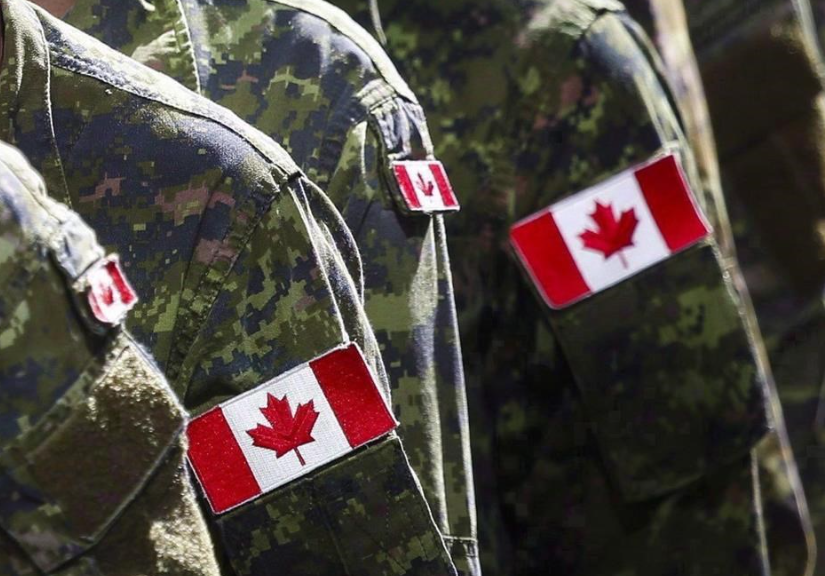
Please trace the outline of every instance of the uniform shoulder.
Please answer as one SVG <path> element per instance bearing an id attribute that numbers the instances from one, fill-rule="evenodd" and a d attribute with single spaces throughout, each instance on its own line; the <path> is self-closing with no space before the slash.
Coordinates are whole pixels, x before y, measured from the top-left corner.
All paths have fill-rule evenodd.
<path id="1" fill-rule="evenodd" d="M 53 200 L 48 196 L 42 179 L 25 157 L 18 149 L 4 142 L 0 142 L 0 209 L 3 213 L 3 234 L 17 234 L 35 236 L 34 240 L 46 242 L 50 233 L 63 221 L 69 218 L 70 211 L 63 205 Z M 88 234 L 93 235 L 90 229 Z"/>
<path id="2" fill-rule="evenodd" d="M 37 184 L 37 178 L 32 169 L 28 167 L 25 159 L 19 151 L 7 144 L 0 142 L 0 230 L 2 230 L 0 254 L 0 260 L 5 261 L 16 251 L 16 247 L 30 231 L 38 228 L 42 217 L 33 198 Z"/>
<path id="3" fill-rule="evenodd" d="M 624 6 L 616 0 L 544 0 L 537 10 L 533 11 L 524 28 L 527 39 L 540 39 L 549 36 L 557 36 L 565 38 L 574 42 L 580 39 L 600 16 L 607 14 L 624 12 Z"/>
<path id="4" fill-rule="evenodd" d="M 40 247 L 50 249 L 57 263 L 68 279 L 73 279 L 104 255 L 95 234 L 90 227 L 65 205 L 48 196 L 42 179 L 19 150 L 0 141 L 0 285 L 5 284 L 6 277 L 21 260 L 34 253 Z M 14 287 L 4 286 L 8 291 Z"/>
<path id="5" fill-rule="evenodd" d="M 219 130 L 225 138 L 243 141 L 243 145 L 250 147 L 278 172 L 281 179 L 285 180 L 299 172 L 299 168 L 285 150 L 269 138 L 242 121 L 233 113 L 192 92 L 165 75 L 146 67 L 123 55 L 84 33 L 38 10 L 38 14 L 45 34 L 51 65 L 79 75 L 92 78 L 108 86 L 108 90 L 117 90 L 184 114 L 201 118 L 219 125 Z"/>
<path id="6" fill-rule="evenodd" d="M 329 27 L 325 30 L 320 29 L 311 22 L 296 22 L 296 33 L 306 36 L 313 40 L 320 49 L 329 50 L 328 57 L 349 58 L 354 57 L 373 69 L 375 74 L 399 95 L 416 103 L 416 97 L 385 51 L 372 35 L 351 18 L 346 12 L 322 0 L 277 0 L 270 4 L 305 15 L 311 20 L 323 22 Z M 319 36 L 332 36 L 337 38 L 319 38 Z"/>

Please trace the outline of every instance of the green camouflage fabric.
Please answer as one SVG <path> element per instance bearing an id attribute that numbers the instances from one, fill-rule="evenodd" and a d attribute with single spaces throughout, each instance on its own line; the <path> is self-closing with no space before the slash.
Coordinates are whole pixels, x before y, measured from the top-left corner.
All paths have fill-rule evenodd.
<path id="1" fill-rule="evenodd" d="M 184 412 L 154 364 L 121 327 L 100 324 L 90 312 L 86 298 L 86 272 L 105 256 L 93 233 L 76 214 L 48 197 L 42 181 L 18 151 L 0 142 L 0 486 L 0 572 L 6 575 L 127 575 L 218 576 L 219 572 L 212 545 L 184 464 Z"/>
<path id="2" fill-rule="evenodd" d="M 462 574 L 478 574 L 474 500 L 466 401 L 450 270 L 443 219 L 451 216 L 404 213 L 389 169 L 391 161 L 433 158 L 433 150 L 424 115 L 414 96 L 376 41 L 340 10 L 323 1 L 157 0 L 151 4 L 135 0 L 78 0 L 64 20 L 150 67 L 160 70 L 229 109 L 282 145 L 306 174 L 327 192 L 352 231 L 364 264 L 364 304 L 390 377 L 393 410 L 401 425 L 399 432 L 412 465 L 417 473 L 435 519 Z"/>
<path id="3" fill-rule="evenodd" d="M 739 271 L 726 246 L 713 240 L 693 248 L 609 290 L 562 311 L 552 311 L 539 301 L 507 248 L 508 227 L 516 221 L 667 149 L 679 154 L 700 203 L 724 243 L 725 213 L 717 193 L 703 186 L 669 88 L 648 39 L 617 3 L 609 0 L 396 2 L 378 1 L 387 50 L 420 99 L 429 118 L 437 154 L 449 168 L 463 206 L 462 214 L 448 223 L 470 406 L 482 566 L 486 574 L 770 574 L 773 559 L 768 552 L 761 491 L 784 476 L 761 472 L 786 465 L 777 449 L 767 451 L 779 459 L 756 459 L 756 445 L 777 444 L 777 435 L 766 436 L 765 395 L 771 393 L 769 378 L 758 353 L 759 333 L 745 322 L 747 307 L 733 282 Z M 373 19 L 363 1 L 337 0 L 364 25 Z M 798 525 L 802 510 L 793 510 L 790 526 Z"/>
<path id="4" fill-rule="evenodd" d="M 812 25 L 811 6 L 807 0 L 792 1 L 703 3 L 686 0 L 685 6 L 717 139 L 724 192 L 730 207 L 737 250 L 768 350 L 818 542 L 825 542 L 825 462 L 820 408 L 825 367 L 825 309 L 821 300 L 825 282 L 825 148 L 825 115 L 821 59 Z M 816 573 L 825 573 L 825 555 L 818 554 Z"/>
<path id="5" fill-rule="evenodd" d="M 312 184 L 278 145 L 225 110 L 189 92 L 165 76 L 140 65 L 22 0 L 3 1 L 5 63 L 0 75 L 0 105 L 5 139 L 19 146 L 44 176 L 49 192 L 78 211 L 107 250 L 117 251 L 140 299 L 126 325 L 154 357 L 186 409 L 195 414 L 252 388 L 347 341 L 360 345 L 387 399 L 389 388 L 376 343 L 360 302 L 360 260 L 349 230 L 325 194 Z M 395 433 L 342 459 L 353 473 L 344 477 L 325 467 L 223 516 L 208 515 L 224 574 L 271 574 L 274 568 L 320 574 L 451 574 L 455 571 Z M 325 525 L 332 544 L 322 548 L 305 526 Z M 231 544 L 240 537 L 252 545 L 251 555 Z M 370 536 L 376 525 L 383 528 L 380 540 Z"/>
<path id="6" fill-rule="evenodd" d="M 682 0 L 628 0 L 624 3 L 629 13 L 638 21 L 653 40 L 662 58 L 662 69 L 671 86 L 699 167 L 699 173 L 706 190 L 722 199 L 721 177 L 716 147 L 703 85 L 691 43 L 685 10 Z M 763 505 L 768 544 L 770 548 L 772 574 L 799 575 L 813 568 L 813 559 L 816 555 L 814 540 L 809 518 L 805 513 L 807 506 L 789 440 L 780 425 L 777 437 L 760 445 L 760 457 Z M 729 228 L 716 231 L 724 251 L 732 255 L 737 252 Z M 739 243 L 746 239 L 741 236 L 741 231 L 749 229 L 739 210 L 736 221 Z M 797 431 L 804 429 L 809 436 L 810 418 L 806 425 L 792 420 L 789 425 Z M 781 408 L 774 406 L 775 418 L 781 418 Z M 755 314 L 749 313 L 749 321 L 756 322 Z M 744 288 L 741 292 L 746 299 L 750 296 Z M 778 404 L 777 397 L 773 394 L 774 404 Z M 783 371 L 783 379 L 789 376 Z M 740 276 L 738 282 L 745 282 Z M 748 308 L 754 310 L 750 302 Z"/>

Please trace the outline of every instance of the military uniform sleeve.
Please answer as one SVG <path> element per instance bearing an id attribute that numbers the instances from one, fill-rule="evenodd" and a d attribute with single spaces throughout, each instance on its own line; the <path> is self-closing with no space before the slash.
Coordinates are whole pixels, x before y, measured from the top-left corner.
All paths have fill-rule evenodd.
<path id="1" fill-rule="evenodd" d="M 722 259 L 713 236 L 561 311 L 544 308 L 577 383 L 607 469 L 625 497 L 631 500 L 650 498 L 689 484 L 714 468 L 744 456 L 771 426 L 765 411 L 765 380 L 756 363 L 752 336 L 744 325 L 742 303 L 730 280 L 729 263 Z M 524 143 L 516 164 L 537 169 L 534 187 L 522 195 L 518 213 L 528 215 L 667 151 L 675 153 L 687 174 L 693 194 L 712 224 L 717 224 L 712 201 L 697 184 L 693 160 L 670 104 L 672 100 L 651 66 L 649 54 L 628 30 L 629 24 L 621 13 L 605 11 L 588 26 L 584 36 L 572 43 L 565 34 L 547 35 L 527 33 L 531 52 L 535 53 L 518 72 L 523 92 L 517 127 L 520 142 Z M 558 50 L 569 51 L 555 63 L 542 55 Z"/>
<path id="2" fill-rule="evenodd" d="M 361 100 L 367 113 L 353 121 L 347 132 L 324 143 L 322 160 L 336 164 L 322 167 L 320 172 L 330 174 L 328 192 L 350 226 L 364 261 L 365 291 L 364 306 L 379 343 L 392 386 L 391 396 L 393 411 L 399 420 L 399 433 L 412 466 L 422 484 L 428 504 L 460 574 L 479 574 L 476 524 L 466 396 L 445 225 L 455 214 L 442 206 L 430 212 L 411 212 L 393 169 L 404 164 L 425 167 L 435 160 L 423 111 L 418 104 L 394 93 L 388 94 L 384 83 L 363 92 Z"/>
<path id="3" fill-rule="evenodd" d="M 358 292 L 358 256 L 344 224 L 325 196 L 308 182 L 285 151 L 227 111 L 182 89 L 180 85 L 110 50 L 76 30 L 18 1 L 3 4 L 5 21 L 27 41 L 26 58 L 8 60 L 31 65 L 38 50 L 50 61 L 49 75 L 25 75 L 38 82 L 17 92 L 13 83 L 0 83 L 23 100 L 45 94 L 46 109 L 54 112 L 52 141 L 46 143 L 26 119 L 9 123 L 28 128 L 19 132 L 21 144 L 49 158 L 41 164 L 50 184 L 67 193 L 105 245 L 117 248 L 141 298 L 128 326 L 153 353 L 193 418 L 187 428 L 188 453 L 218 538 L 236 573 L 269 573 L 273 565 L 316 573 L 453 573 L 453 568 L 393 429 L 395 422 L 386 404 L 390 390 Z M 14 106 L 18 111 L 41 110 L 41 104 Z M 0 72 L 9 80 L 17 69 L 4 67 Z M 7 45 L 24 45 L 12 36 Z"/>
<path id="4" fill-rule="evenodd" d="M 219 411 L 227 417 L 250 468 L 247 477 L 245 463 L 223 470 L 230 478 L 239 473 L 254 484 L 248 497 L 241 496 L 225 509 L 218 503 L 221 491 L 209 477 L 211 463 L 204 457 L 194 466 L 210 506 L 210 513 L 226 555 L 237 575 L 264 574 L 274 562 L 294 570 L 331 575 L 352 568 L 366 574 L 451 574 L 454 570 L 423 495 L 392 425 L 361 443 L 347 446 L 331 460 L 322 454 L 337 441 L 329 429 L 340 426 L 349 440 L 349 430 L 317 369 L 318 363 L 356 345 L 370 369 L 373 389 L 380 393 L 380 406 L 354 393 L 346 401 L 355 419 L 369 421 L 385 408 L 390 389 L 379 352 L 342 250 L 340 217 L 320 190 L 301 176 L 284 183 L 259 214 L 249 213 L 250 228 L 222 245 L 221 254 L 232 254 L 231 261 L 219 275 L 216 262 L 207 276 L 196 293 L 212 305 L 182 364 L 179 380 L 186 401 L 205 423 Z M 310 425 L 310 436 L 294 450 L 278 451 L 276 445 L 247 440 L 260 425 L 277 427 L 275 420 L 260 416 L 279 401 L 296 415 L 310 405 L 316 413 Z M 312 370 L 324 390 L 309 389 L 291 377 Z M 356 383 L 341 372 L 340 384 L 352 392 Z M 201 445 L 194 437 L 190 424 L 190 443 Z"/>
<path id="5" fill-rule="evenodd" d="M 138 573 L 172 573 L 190 576 L 217 576 L 218 570 L 208 533 L 184 466 L 183 411 L 154 364 L 120 327 L 123 309 L 115 309 L 130 295 L 128 286 L 105 283 L 108 278 L 123 278 L 113 260 L 106 258 L 90 229 L 69 209 L 47 198 L 42 182 L 17 151 L 0 144 L 0 394 L 0 493 L 0 567 L 4 574 L 52 574 L 88 576 L 127 571 Z"/>

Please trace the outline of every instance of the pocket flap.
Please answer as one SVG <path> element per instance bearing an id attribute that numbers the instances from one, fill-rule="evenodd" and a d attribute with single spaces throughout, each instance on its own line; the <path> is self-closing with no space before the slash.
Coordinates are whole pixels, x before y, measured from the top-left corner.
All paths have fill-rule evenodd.
<path id="1" fill-rule="evenodd" d="M 10 443 L 0 458 L 0 483 L 3 496 L 0 502 L 0 524 L 43 571 L 48 572 L 86 550 L 97 542 L 122 511 L 134 498 L 160 463 L 185 424 L 183 412 L 162 377 L 132 342 L 120 335 L 104 357 L 92 363 L 73 386 L 37 424 Z"/>

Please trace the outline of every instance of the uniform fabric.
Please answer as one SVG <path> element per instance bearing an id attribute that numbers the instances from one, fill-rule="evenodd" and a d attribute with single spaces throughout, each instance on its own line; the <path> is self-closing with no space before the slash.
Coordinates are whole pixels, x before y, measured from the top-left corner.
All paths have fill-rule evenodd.
<path id="1" fill-rule="evenodd" d="M 769 383 L 755 349 L 758 336 L 742 320 L 746 308 L 730 279 L 738 273 L 734 261 L 715 240 L 689 250 L 565 311 L 552 312 L 541 304 L 507 249 L 507 229 L 513 222 L 668 149 L 678 153 L 695 194 L 715 229 L 725 230 L 719 198 L 703 187 L 671 95 L 648 41 L 617 3 L 609 1 L 477 2 L 455 0 L 444 2 L 378 2 L 388 51 L 418 95 L 428 115 L 438 156 L 447 166 L 464 209 L 450 229 L 458 311 L 468 379 L 483 569 L 486 573 L 665 574 L 769 574 L 755 447 L 766 431 L 765 399 Z M 364 25 L 370 20 L 362 2 L 338 1 Z"/>
<path id="2" fill-rule="evenodd" d="M 390 169 L 391 162 L 432 158 L 433 150 L 424 115 L 416 99 L 376 41 L 344 13 L 323 1 L 159 0 L 150 5 L 136 0 L 80 0 L 64 20 L 225 106 L 283 146 L 307 175 L 325 190 L 341 212 L 354 237 L 364 264 L 364 307 L 377 338 L 390 381 L 393 410 L 401 425 L 399 432 L 437 523 L 462 574 L 477 574 L 474 497 L 471 470 L 465 390 L 444 224 L 453 215 L 406 214 Z"/>
<path id="3" fill-rule="evenodd" d="M 92 232 L 71 210 L 47 197 L 42 181 L 15 149 L 0 143 L 0 372 L 2 384 L 0 450 L 0 566 L 3 574 L 83 574 L 216 576 L 219 572 L 204 519 L 200 513 L 184 464 L 183 411 L 156 367 L 121 328 L 95 325 L 83 291 L 77 287 L 83 272 L 104 255 Z"/>
<path id="4" fill-rule="evenodd" d="M 360 344 L 386 398 L 390 393 L 377 345 L 360 302 L 361 263 L 346 225 L 324 194 L 310 183 L 282 148 L 228 112 L 192 94 L 168 78 L 138 64 L 24 2 L 3 2 L 6 64 L 0 73 L 0 111 L 8 128 L 3 137 L 17 143 L 44 175 L 51 194 L 69 202 L 92 227 L 106 249 L 116 250 L 141 300 L 126 324 L 155 357 L 185 407 L 195 415 L 348 341 Z M 313 514 L 312 502 L 300 501 L 301 509 L 289 511 L 293 522 L 274 540 L 256 539 L 257 555 L 268 557 L 266 573 L 276 566 L 279 548 L 293 545 L 314 561 L 307 534 L 298 529 L 300 514 Z M 433 537 L 443 574 L 454 571 L 412 472 L 402 477 L 408 498 L 418 499 L 416 537 Z M 411 570 L 423 549 L 413 548 L 400 564 L 376 546 L 373 562 L 389 575 Z M 369 510 L 358 501 L 380 501 L 390 510 L 397 503 L 376 484 L 365 483 L 350 504 L 366 518 Z M 378 474 L 363 450 L 347 457 L 348 463 L 368 477 Z M 353 534 L 337 526 L 326 526 L 342 551 Z M 404 547 L 411 532 L 388 533 L 387 540 Z M 231 563 L 238 565 L 237 549 L 226 549 L 225 571 L 232 573 Z M 359 570 L 340 556 L 333 574 Z M 324 484 L 319 490 L 338 490 L 334 484 Z M 280 516 L 274 503 L 272 518 Z"/>
<path id="5" fill-rule="evenodd" d="M 692 1 L 685 2 L 685 10 L 702 77 L 708 87 L 708 104 L 717 137 L 722 180 L 730 208 L 737 249 L 768 350 L 785 416 L 790 440 L 798 464 L 818 541 L 825 539 L 825 499 L 822 492 L 823 465 L 820 409 L 825 362 L 822 352 L 825 323 L 822 233 L 825 192 L 825 158 L 822 145 L 824 120 L 821 53 L 816 45 L 809 0 L 752 3 L 721 2 L 711 7 Z M 825 570 L 825 556 L 817 554 L 816 572 Z M 758 102 L 747 96 L 760 89 Z"/>

